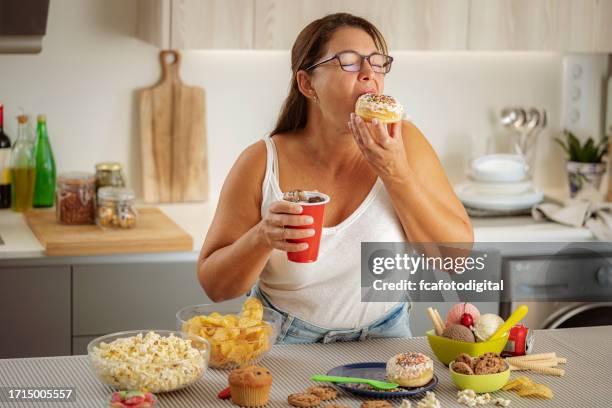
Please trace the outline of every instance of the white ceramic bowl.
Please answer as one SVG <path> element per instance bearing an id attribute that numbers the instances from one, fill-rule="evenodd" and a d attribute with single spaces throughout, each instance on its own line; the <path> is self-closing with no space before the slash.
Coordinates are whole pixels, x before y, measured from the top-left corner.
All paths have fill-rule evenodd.
<path id="1" fill-rule="evenodd" d="M 471 167 L 471 176 L 474 180 L 482 182 L 499 182 L 503 183 L 523 181 L 527 178 L 528 171 L 528 167 L 522 157 L 518 155 L 506 154 L 493 154 L 480 157 L 474 160 Z"/>

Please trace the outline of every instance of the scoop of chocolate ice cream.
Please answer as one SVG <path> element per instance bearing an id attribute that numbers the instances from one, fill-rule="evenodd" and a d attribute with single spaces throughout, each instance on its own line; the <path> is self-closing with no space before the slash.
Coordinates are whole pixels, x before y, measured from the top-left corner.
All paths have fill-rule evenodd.
<path id="1" fill-rule="evenodd" d="M 453 324 L 448 326 L 444 331 L 442 335 L 444 337 L 459 341 L 468 342 L 472 343 L 476 341 L 473 333 L 468 327 L 461 325 L 457 324 Z"/>

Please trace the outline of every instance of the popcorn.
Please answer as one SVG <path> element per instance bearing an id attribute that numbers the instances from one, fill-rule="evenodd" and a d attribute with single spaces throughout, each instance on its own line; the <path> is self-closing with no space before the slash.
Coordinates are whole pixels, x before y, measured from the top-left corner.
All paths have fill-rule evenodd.
<path id="1" fill-rule="evenodd" d="M 404 400 L 403 399 L 399 408 L 412 408 L 412 405 L 410 401 L 405 399 Z"/>
<path id="2" fill-rule="evenodd" d="M 492 403 L 498 406 L 507 407 L 509 406 L 511 401 L 501 398 L 497 398 L 493 399 L 489 393 L 478 395 L 474 390 L 470 389 L 465 389 L 457 393 L 458 399 L 456 401 L 469 407 L 473 407 L 481 405 L 487 405 Z"/>
<path id="3" fill-rule="evenodd" d="M 206 367 L 205 353 L 198 350 L 192 346 L 191 341 L 172 335 L 164 337 L 154 332 L 148 332 L 144 337 L 141 332 L 135 336 L 116 339 L 110 343 L 103 342 L 92 350 L 91 360 L 95 372 L 102 381 L 111 386 L 120 389 L 131 389 L 146 390 L 154 393 L 174 390 L 191 384 L 200 378 Z"/>
<path id="4" fill-rule="evenodd" d="M 434 392 L 427 391 L 424 398 L 420 400 L 417 404 L 416 408 L 441 408 L 440 402 L 437 399 Z"/>

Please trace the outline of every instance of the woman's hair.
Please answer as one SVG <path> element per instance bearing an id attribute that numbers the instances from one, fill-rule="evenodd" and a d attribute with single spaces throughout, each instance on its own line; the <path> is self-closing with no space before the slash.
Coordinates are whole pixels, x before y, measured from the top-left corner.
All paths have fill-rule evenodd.
<path id="1" fill-rule="evenodd" d="M 307 98 L 299 91 L 296 75 L 298 71 L 306 68 L 313 64 L 320 58 L 326 44 L 337 29 L 344 27 L 352 27 L 362 29 L 372 38 L 378 51 L 387 55 L 387 45 L 381 32 L 371 23 L 363 18 L 346 13 L 335 13 L 316 20 L 307 25 L 299 34 L 292 48 L 291 55 L 291 63 L 292 75 L 289 93 L 284 103 L 275 127 L 270 135 L 302 129 L 306 126 L 307 118 Z"/>

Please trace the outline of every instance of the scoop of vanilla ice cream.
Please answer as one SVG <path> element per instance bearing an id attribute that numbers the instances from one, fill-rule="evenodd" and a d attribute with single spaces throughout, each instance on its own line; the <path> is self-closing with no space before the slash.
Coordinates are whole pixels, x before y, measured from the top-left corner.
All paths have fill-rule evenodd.
<path id="1" fill-rule="evenodd" d="M 477 339 L 481 341 L 485 341 L 489 339 L 505 321 L 502 318 L 495 314 L 488 313 L 482 315 L 475 321 L 474 326 L 474 333 Z"/>

